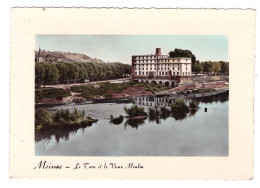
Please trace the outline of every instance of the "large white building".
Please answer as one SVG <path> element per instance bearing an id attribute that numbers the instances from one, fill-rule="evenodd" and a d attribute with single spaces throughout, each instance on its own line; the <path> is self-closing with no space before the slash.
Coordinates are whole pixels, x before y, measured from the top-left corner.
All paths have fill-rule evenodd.
<path id="1" fill-rule="evenodd" d="M 192 63 L 191 58 L 185 57 L 178 57 L 172 58 L 167 55 L 162 55 L 161 52 L 161 48 L 156 48 L 156 51 L 154 55 L 153 54 L 149 55 L 133 55 L 132 58 L 132 77 L 133 79 L 138 78 L 157 78 L 168 77 L 169 79 L 173 79 L 177 77 L 190 76 L 192 71 L 191 64 Z"/>

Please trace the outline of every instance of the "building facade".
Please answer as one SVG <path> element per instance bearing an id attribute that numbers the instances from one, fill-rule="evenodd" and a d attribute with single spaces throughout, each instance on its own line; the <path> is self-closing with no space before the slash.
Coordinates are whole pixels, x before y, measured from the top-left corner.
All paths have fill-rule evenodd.
<path id="1" fill-rule="evenodd" d="M 180 57 L 172 58 L 167 55 L 162 55 L 161 52 L 161 48 L 156 48 L 156 50 L 155 54 L 147 55 L 133 55 L 132 58 L 132 78 L 133 80 L 142 79 L 157 79 L 176 80 L 176 81 L 180 80 L 180 77 L 186 77 L 191 76 L 192 68 L 191 64 L 192 64 L 191 58 L 187 57 Z"/>

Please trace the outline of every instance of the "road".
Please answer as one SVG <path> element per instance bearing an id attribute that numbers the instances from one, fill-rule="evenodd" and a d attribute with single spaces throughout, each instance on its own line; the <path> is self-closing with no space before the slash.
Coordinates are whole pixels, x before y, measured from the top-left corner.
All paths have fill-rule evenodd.
<path id="1" fill-rule="evenodd" d="M 128 78 L 123 78 L 119 79 L 107 80 L 98 81 L 94 81 L 87 83 L 76 83 L 64 84 L 48 85 L 45 86 L 47 88 L 64 88 L 62 89 L 69 87 L 77 85 L 81 85 L 96 84 L 104 82 L 115 83 L 121 83 L 128 82 L 132 79 L 130 77 Z M 44 87 L 43 85 L 39 85 L 42 87 Z"/>

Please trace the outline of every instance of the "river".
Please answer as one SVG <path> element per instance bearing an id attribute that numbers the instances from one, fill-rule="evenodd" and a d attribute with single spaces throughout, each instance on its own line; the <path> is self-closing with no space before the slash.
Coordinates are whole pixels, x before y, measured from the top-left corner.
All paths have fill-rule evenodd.
<path id="1" fill-rule="evenodd" d="M 56 111 L 62 108 L 72 110 L 76 108 L 79 110 L 85 110 L 86 114 L 98 120 L 98 122 L 89 127 L 76 130 L 69 132 L 60 132 L 51 133 L 37 134 L 35 138 L 35 155 L 42 156 L 228 156 L 228 93 L 193 99 L 199 102 L 199 109 L 195 112 L 189 113 L 181 117 L 165 117 L 133 121 L 128 122 L 126 117 L 123 122 L 117 125 L 110 123 L 110 114 L 117 118 L 120 114 L 126 116 L 123 107 L 131 107 L 134 103 L 144 107 L 146 111 L 152 106 L 170 106 L 175 100 L 168 96 L 160 97 L 156 97 L 146 96 L 134 98 L 130 101 L 125 101 L 125 103 L 105 102 L 97 102 L 90 104 L 73 104 L 44 108 L 51 111 Z M 187 103 L 192 99 L 185 98 Z"/>

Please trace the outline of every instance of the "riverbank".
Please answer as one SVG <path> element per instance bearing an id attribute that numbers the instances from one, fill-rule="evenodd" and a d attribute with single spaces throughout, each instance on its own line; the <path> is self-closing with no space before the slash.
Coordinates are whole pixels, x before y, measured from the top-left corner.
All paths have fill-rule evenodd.
<path id="1" fill-rule="evenodd" d="M 38 89 L 35 90 L 35 98 L 36 106 L 39 107 L 51 106 L 68 104 L 72 103 L 101 102 L 116 102 L 123 103 L 131 101 L 133 98 L 141 96 L 164 96 L 169 95 L 173 96 L 177 95 L 179 96 L 183 95 L 187 96 L 188 95 L 195 98 L 199 97 L 215 95 L 219 93 L 225 93 L 228 89 L 228 83 L 222 81 L 218 82 L 211 82 L 209 83 L 185 85 L 180 87 L 173 88 L 169 88 L 162 86 L 154 84 L 142 83 L 128 82 L 130 83 L 102 83 L 91 85 L 82 85 L 72 86 L 71 88 L 65 89 L 54 88 Z"/>
<path id="2" fill-rule="evenodd" d="M 54 105 L 65 104 L 75 102 L 75 103 L 80 102 L 99 99 L 113 99 L 133 97 L 144 95 L 152 95 L 156 92 L 160 92 L 164 91 L 169 88 L 163 86 L 151 84 L 143 83 L 136 83 L 132 82 L 126 83 L 113 83 L 103 82 L 105 83 L 82 85 L 77 85 L 67 88 L 63 89 L 59 88 L 47 88 L 35 89 L 35 101 L 37 105 L 49 105 L 56 104 Z"/>

